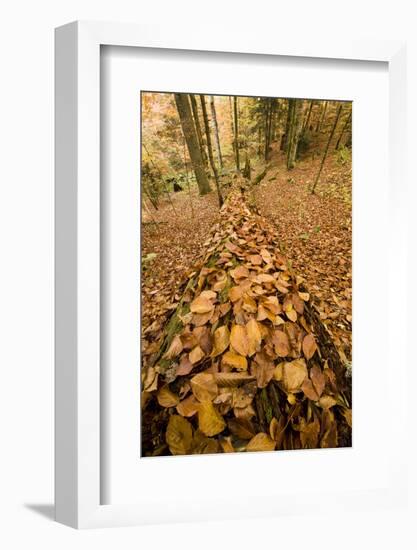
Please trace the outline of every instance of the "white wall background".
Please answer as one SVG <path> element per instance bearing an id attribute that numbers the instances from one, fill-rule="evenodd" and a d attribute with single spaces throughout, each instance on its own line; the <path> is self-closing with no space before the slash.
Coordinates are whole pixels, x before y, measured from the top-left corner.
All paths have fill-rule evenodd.
<path id="1" fill-rule="evenodd" d="M 145 527 L 99 531 L 77 532 L 52 522 L 53 479 L 53 28 L 75 19 L 106 20 L 174 25 L 182 33 L 187 33 L 187 25 L 213 24 L 213 33 L 217 20 L 255 32 L 325 34 L 329 37 L 342 34 L 352 37 L 388 37 L 408 40 L 408 95 L 415 103 L 408 105 L 410 237 L 416 228 L 413 152 L 417 150 L 416 126 L 417 68 L 417 43 L 413 2 L 376 0 L 341 2 L 323 0 L 288 2 L 244 0 L 199 2 L 183 0 L 157 0 L 145 3 L 135 0 L 14 0 L 1 7 L 0 117 L 0 182 L 2 194 L 0 208 L 0 546 L 6 549 L 38 547 L 63 550 L 71 548 L 137 548 L 146 546 L 158 549 L 276 547 L 338 549 L 372 546 L 379 549 L 398 547 L 406 549 L 416 547 L 416 534 L 412 530 L 412 518 L 416 516 L 416 509 L 348 516 L 329 506 L 329 517 L 303 516 L 244 522 Z M 410 284 L 408 296 L 410 345 L 413 340 L 412 310 L 416 303 L 414 285 Z M 410 459 L 415 458 L 415 424 L 412 404 L 410 414 Z M 415 269 L 415 239 L 410 239 L 410 282 Z M 410 353 L 410 399 L 412 403 L 416 367 Z M 395 434 L 387 434 L 387 445 L 395 444 Z M 411 488 L 411 503 L 415 504 L 416 483 Z M 395 390 L 391 402 L 381 406 L 395 406 Z"/>

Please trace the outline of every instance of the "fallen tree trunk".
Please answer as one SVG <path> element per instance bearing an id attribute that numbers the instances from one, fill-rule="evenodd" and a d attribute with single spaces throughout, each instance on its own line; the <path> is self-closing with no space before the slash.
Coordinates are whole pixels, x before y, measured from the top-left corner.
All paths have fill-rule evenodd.
<path id="1" fill-rule="evenodd" d="M 182 296 L 173 314 L 159 333 L 146 336 L 143 342 L 142 387 L 142 455 L 207 453 L 351 446 L 351 384 L 346 375 L 346 369 L 328 332 L 315 310 L 311 296 L 281 254 L 272 229 L 265 220 L 248 207 L 244 182 L 234 184 L 220 213 L 222 219 L 214 228 L 201 261 L 184 285 Z"/>

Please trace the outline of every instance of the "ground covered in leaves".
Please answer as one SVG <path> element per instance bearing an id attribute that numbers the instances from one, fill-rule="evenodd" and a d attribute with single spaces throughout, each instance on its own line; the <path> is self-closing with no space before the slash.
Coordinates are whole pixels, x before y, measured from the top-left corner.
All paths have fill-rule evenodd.
<path id="1" fill-rule="evenodd" d="M 281 252 L 288 258 L 296 273 L 304 278 L 307 286 L 314 297 L 314 303 L 322 320 L 330 332 L 342 358 L 349 365 L 351 361 L 352 307 L 352 258 L 351 161 L 342 163 L 338 154 L 329 155 L 323 170 L 321 180 L 314 195 L 309 192 L 319 167 L 320 157 L 299 162 L 291 172 L 287 172 L 282 154 L 276 153 L 268 168 L 266 175 L 255 191 L 256 203 L 260 211 L 274 226 L 278 239 Z M 265 168 L 261 166 L 257 171 L 261 171 Z"/>
<path id="2" fill-rule="evenodd" d="M 145 305 L 150 296 L 145 296 L 144 311 L 149 313 L 148 325 L 143 332 L 142 405 L 142 454 L 147 455 L 231 452 L 347 446 L 351 445 L 351 390 L 350 377 L 327 329 L 323 323 L 302 276 L 280 251 L 274 227 L 249 207 L 248 193 L 242 191 L 242 183 L 236 182 L 220 214 L 220 221 L 209 234 L 202 249 L 203 254 L 168 307 L 171 312 L 168 323 L 158 322 L 158 305 Z M 152 277 L 156 276 L 154 270 L 157 256 L 152 260 Z M 169 279 L 166 286 L 175 285 L 175 279 Z M 187 259 L 197 254 L 194 246 Z M 201 235 L 193 234 L 195 244 Z M 160 312 L 166 313 L 167 303 Z M 148 275 L 145 270 L 144 286 Z"/>

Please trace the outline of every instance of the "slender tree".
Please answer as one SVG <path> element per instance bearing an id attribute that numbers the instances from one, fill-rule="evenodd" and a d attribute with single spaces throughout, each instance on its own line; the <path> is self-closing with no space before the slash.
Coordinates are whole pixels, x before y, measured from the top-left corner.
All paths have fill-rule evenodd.
<path id="1" fill-rule="evenodd" d="M 311 100 L 310 103 L 307 115 L 303 125 L 303 134 L 307 129 L 308 131 L 308 126 L 310 121 L 312 110 L 314 102 L 315 101 Z"/>
<path id="2" fill-rule="evenodd" d="M 287 140 L 287 170 L 294 168 L 297 155 L 298 144 L 301 134 L 303 119 L 303 100 L 295 99 L 289 99 L 289 109 L 290 117 L 289 134 Z"/>
<path id="3" fill-rule="evenodd" d="M 321 112 L 316 128 L 316 133 L 320 131 L 322 127 L 326 113 L 328 102 L 326 101 L 324 101 Z"/>
<path id="4" fill-rule="evenodd" d="M 238 100 L 237 96 L 233 96 L 234 110 L 234 136 L 235 148 L 236 166 L 237 170 L 240 170 L 239 147 L 239 132 L 238 109 Z"/>
<path id="5" fill-rule="evenodd" d="M 194 123 L 192 117 L 189 98 L 187 94 L 174 94 L 177 108 L 184 136 L 186 141 L 189 154 L 198 185 L 200 195 L 204 195 L 210 192 L 211 190 L 207 176 L 204 169 L 204 164 L 199 146 L 198 139 Z"/>
<path id="6" fill-rule="evenodd" d="M 207 112 L 206 104 L 205 100 L 205 96 L 201 94 L 200 97 L 201 104 L 206 135 L 208 154 L 215 181 L 218 196 L 219 206 L 221 207 L 223 203 L 223 198 L 221 192 L 218 173 L 214 160 L 211 143 L 210 129 Z"/>
<path id="7" fill-rule="evenodd" d="M 332 139 L 335 133 L 336 128 L 339 120 L 341 111 L 342 110 L 342 106 L 341 104 L 338 108 L 335 120 L 331 131 L 329 137 L 323 156 L 321 162 L 315 181 L 311 190 L 312 195 L 313 194 L 315 193 L 315 189 L 319 180 L 323 167 L 329 148 Z"/>
<path id="8" fill-rule="evenodd" d="M 208 159 L 203 138 L 199 117 L 198 108 L 197 102 L 194 94 L 189 94 L 190 98 L 192 111 L 195 125 L 198 139 L 201 153 L 205 168 L 208 168 Z"/>
<path id="9" fill-rule="evenodd" d="M 348 125 L 351 120 L 352 115 L 352 111 L 350 109 L 350 112 L 341 131 L 335 147 L 336 150 L 338 150 L 340 145 L 341 140 Z"/>
<path id="10" fill-rule="evenodd" d="M 229 101 L 230 121 L 231 130 L 232 142 L 232 149 L 235 157 L 236 157 L 235 148 L 235 143 L 234 138 L 235 134 L 234 127 L 233 112 L 232 101 L 232 97 L 228 95 Z"/>
<path id="11" fill-rule="evenodd" d="M 213 128 L 217 153 L 219 164 L 220 170 L 223 170 L 223 162 L 220 143 L 219 134 L 218 124 L 217 119 L 215 105 L 213 96 L 210 96 L 210 104 Z"/>

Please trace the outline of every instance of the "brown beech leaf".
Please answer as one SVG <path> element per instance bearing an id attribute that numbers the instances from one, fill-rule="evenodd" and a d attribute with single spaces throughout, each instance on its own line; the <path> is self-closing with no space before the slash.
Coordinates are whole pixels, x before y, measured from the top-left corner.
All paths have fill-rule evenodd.
<path id="1" fill-rule="evenodd" d="M 255 433 L 254 427 L 249 419 L 236 419 L 232 418 L 227 421 L 228 428 L 233 435 L 240 439 L 248 440 L 254 437 Z"/>
<path id="2" fill-rule="evenodd" d="M 271 439 L 275 441 L 277 450 L 281 448 L 285 433 L 285 427 L 286 423 L 285 418 L 282 414 L 278 421 L 274 416 L 271 420 L 269 428 L 269 432 Z"/>
<path id="3" fill-rule="evenodd" d="M 235 450 L 231 442 L 231 440 L 230 436 L 224 438 L 219 441 L 220 444 L 224 453 L 231 453 L 235 452 Z"/>
<path id="4" fill-rule="evenodd" d="M 203 296 L 201 294 L 191 302 L 190 306 L 190 310 L 192 313 L 203 314 L 211 312 L 214 308 L 214 305 L 209 297 Z"/>
<path id="5" fill-rule="evenodd" d="M 276 280 L 272 275 L 265 273 L 261 273 L 257 275 L 256 280 L 260 283 L 275 283 L 276 281 Z"/>
<path id="6" fill-rule="evenodd" d="M 318 405 L 324 409 L 328 409 L 335 405 L 336 405 L 337 401 L 332 396 L 328 395 L 324 395 L 322 396 L 321 396 L 318 402 Z"/>
<path id="7" fill-rule="evenodd" d="M 320 429 L 320 423 L 316 417 L 313 422 L 306 424 L 305 423 L 300 431 L 300 438 L 301 444 L 303 448 L 317 448 L 318 444 Z"/>
<path id="8" fill-rule="evenodd" d="M 179 397 L 171 391 L 168 385 L 164 385 L 166 386 L 161 387 L 157 394 L 157 398 L 158 402 L 161 406 L 165 408 L 174 407 L 178 405 L 179 401 Z"/>
<path id="9" fill-rule="evenodd" d="M 246 451 L 250 452 L 259 451 L 272 451 L 275 449 L 276 443 L 270 436 L 265 433 L 261 432 L 253 437 L 249 442 L 246 447 Z"/>
<path id="10" fill-rule="evenodd" d="M 280 357 L 285 357 L 289 355 L 290 351 L 290 343 L 287 334 L 280 330 L 275 330 L 272 335 L 272 340 L 276 354 Z"/>
<path id="11" fill-rule="evenodd" d="M 244 279 L 249 277 L 249 271 L 246 266 L 241 265 L 232 270 L 230 270 L 230 274 L 235 281 L 237 281 L 240 279 Z"/>
<path id="12" fill-rule="evenodd" d="M 247 382 L 251 381 L 255 379 L 255 377 L 246 373 L 226 373 L 220 372 L 222 373 L 216 373 L 213 375 L 216 383 L 220 387 L 236 387 Z"/>
<path id="13" fill-rule="evenodd" d="M 307 360 L 310 360 L 313 356 L 317 348 L 316 342 L 314 336 L 311 334 L 307 334 L 304 338 L 302 344 L 303 353 Z"/>
<path id="14" fill-rule="evenodd" d="M 244 291 L 242 287 L 240 286 L 234 286 L 230 288 L 228 292 L 228 296 L 231 302 L 235 302 L 241 299 L 243 295 Z"/>
<path id="15" fill-rule="evenodd" d="M 149 367 L 147 370 L 145 378 L 143 384 L 143 389 L 147 391 L 147 392 L 151 392 L 156 390 L 158 385 L 158 379 L 159 375 L 157 372 L 154 367 Z"/>
<path id="16" fill-rule="evenodd" d="M 325 377 L 319 366 L 315 365 L 310 369 L 310 378 L 317 393 L 319 397 L 321 396 L 324 390 L 325 386 Z"/>
<path id="17" fill-rule="evenodd" d="M 251 319 L 246 325 L 246 329 L 248 344 L 248 355 L 251 356 L 255 354 L 260 348 L 262 337 L 261 331 L 259 327 L 259 323 L 255 319 Z"/>
<path id="18" fill-rule="evenodd" d="M 234 324 L 232 327 L 230 337 L 230 342 L 234 350 L 243 356 L 247 356 L 249 350 L 248 341 L 248 337 L 246 329 L 244 326 Z"/>
<path id="19" fill-rule="evenodd" d="M 256 376 L 257 384 L 258 388 L 262 388 L 266 387 L 271 380 L 274 374 L 275 366 L 272 360 L 262 351 L 256 354 L 255 358 L 255 362 L 252 364 L 255 368 L 254 372 Z"/>
<path id="20" fill-rule="evenodd" d="M 218 392 L 218 388 L 214 374 L 208 373 L 203 372 L 195 375 L 191 380 L 191 388 L 193 393 L 197 400 L 201 402 L 209 400 L 211 401 L 217 396 Z"/>
<path id="21" fill-rule="evenodd" d="M 190 361 L 193 365 L 197 363 L 206 356 L 204 352 L 201 348 L 200 346 L 196 346 L 189 354 L 189 359 Z"/>
<path id="22" fill-rule="evenodd" d="M 302 390 L 305 396 L 309 399 L 313 401 L 318 401 L 319 397 L 310 379 L 306 378 L 303 383 L 301 387 Z"/>
<path id="23" fill-rule="evenodd" d="M 305 292 L 299 292 L 298 294 L 301 299 L 305 302 L 308 302 L 310 298 L 310 297 L 309 293 Z"/>
<path id="24" fill-rule="evenodd" d="M 198 411 L 199 403 L 196 399 L 194 395 L 190 395 L 184 399 L 177 405 L 176 409 L 179 414 L 184 417 L 190 417 L 194 415 Z"/>
<path id="25" fill-rule="evenodd" d="M 183 348 L 183 344 L 180 337 L 177 334 L 173 339 L 169 348 L 165 354 L 163 358 L 172 359 L 176 357 L 182 352 Z"/>
<path id="26" fill-rule="evenodd" d="M 213 308 L 210 312 L 201 314 L 195 313 L 193 314 L 192 321 L 191 321 L 193 325 L 197 327 L 202 327 L 200 326 L 204 325 L 210 321 L 213 315 L 214 311 L 214 306 Z"/>
<path id="27" fill-rule="evenodd" d="M 254 299 L 251 297 L 245 294 L 243 298 L 243 300 L 242 309 L 250 313 L 256 313 L 257 311 L 257 305 Z"/>
<path id="28" fill-rule="evenodd" d="M 284 363 L 283 368 L 283 381 L 284 387 L 288 393 L 293 393 L 299 391 L 304 381 L 307 376 L 307 369 L 306 364 L 304 359 L 297 359 L 291 362 Z"/>
<path id="29" fill-rule="evenodd" d="M 193 435 L 192 426 L 186 419 L 178 415 L 172 415 L 169 420 L 166 432 L 166 441 L 172 454 L 175 455 L 183 455 L 188 454 L 191 450 Z"/>
<path id="30" fill-rule="evenodd" d="M 254 255 L 250 255 L 248 258 L 248 259 L 252 265 L 256 265 L 257 266 L 262 264 L 263 260 L 262 256 L 258 254 Z"/>
<path id="31" fill-rule="evenodd" d="M 184 376 L 190 373 L 194 367 L 193 363 L 189 360 L 189 358 L 188 354 L 183 354 L 181 357 L 179 365 L 177 368 L 176 373 L 179 376 Z"/>
<path id="32" fill-rule="evenodd" d="M 222 365 L 229 366 L 238 370 L 247 370 L 247 361 L 246 357 L 242 356 L 228 350 L 222 357 Z"/>
<path id="33" fill-rule="evenodd" d="M 228 327 L 224 325 L 216 329 L 214 333 L 214 343 L 213 350 L 211 355 L 214 357 L 222 353 L 226 350 L 230 343 L 230 333 Z"/>
<path id="34" fill-rule="evenodd" d="M 219 413 L 214 406 L 211 401 L 204 401 L 199 405 L 198 414 L 198 420 L 199 428 L 205 435 L 209 436 L 213 436 L 218 434 L 223 431 L 226 425 L 224 419 Z"/>

